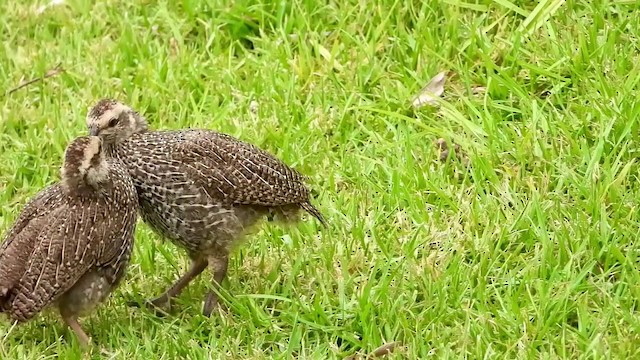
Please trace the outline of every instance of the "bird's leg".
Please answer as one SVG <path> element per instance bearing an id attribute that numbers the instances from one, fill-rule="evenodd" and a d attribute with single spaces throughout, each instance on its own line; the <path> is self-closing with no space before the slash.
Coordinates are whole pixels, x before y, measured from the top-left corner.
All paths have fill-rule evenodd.
<path id="1" fill-rule="evenodd" d="M 194 279 L 206 269 L 208 262 L 206 258 L 197 258 L 192 260 L 189 270 L 182 276 L 166 291 L 163 294 L 152 300 L 148 301 L 148 305 L 158 308 L 164 308 L 170 305 L 170 300 L 174 297 L 180 294 L 183 289 Z M 138 306 L 137 302 L 130 302 L 129 306 Z"/>
<path id="2" fill-rule="evenodd" d="M 90 342 L 90 338 L 84 331 L 78 322 L 76 316 L 67 315 L 63 315 L 63 320 L 76 335 L 79 341 L 81 347 L 84 349 L 88 348 Z"/>
<path id="3" fill-rule="evenodd" d="M 228 253 L 224 253 L 208 259 L 211 265 L 213 273 L 213 277 L 214 287 L 220 287 L 223 281 L 226 276 L 228 265 Z M 203 313 L 206 317 L 210 316 L 213 310 L 218 304 L 218 297 L 215 291 L 211 290 L 207 295 L 203 308 Z"/>
<path id="4" fill-rule="evenodd" d="M 167 305 L 173 297 L 179 295 L 182 291 L 188 284 L 205 270 L 208 264 L 207 260 L 203 258 L 199 259 L 192 260 L 189 270 L 181 277 L 164 293 L 155 299 L 150 302 L 156 306 L 160 306 Z"/>

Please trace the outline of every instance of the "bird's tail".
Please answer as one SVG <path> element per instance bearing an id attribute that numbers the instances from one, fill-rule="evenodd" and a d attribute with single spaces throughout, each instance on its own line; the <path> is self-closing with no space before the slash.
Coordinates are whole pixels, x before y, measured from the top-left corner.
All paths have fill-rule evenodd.
<path id="1" fill-rule="evenodd" d="M 301 207 L 318 220 L 325 228 L 329 226 L 328 225 L 320 211 L 312 204 L 310 202 L 306 202 L 301 204 Z"/>

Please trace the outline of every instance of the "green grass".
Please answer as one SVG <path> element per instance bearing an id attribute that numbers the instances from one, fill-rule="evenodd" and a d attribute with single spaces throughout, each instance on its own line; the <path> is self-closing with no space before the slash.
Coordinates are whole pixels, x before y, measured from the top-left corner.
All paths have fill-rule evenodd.
<path id="1" fill-rule="evenodd" d="M 81 320 L 95 342 L 119 359 L 296 358 L 342 358 L 357 352 L 365 354 L 390 341 L 401 341 L 405 348 L 389 358 L 635 358 L 640 356 L 639 262 L 638 106 L 640 71 L 638 6 L 632 1 L 542 1 L 540 6 L 521 0 L 439 1 L 355 0 L 320 2 L 312 1 L 101 1 L 69 0 L 38 15 L 36 5 L 5 1 L 0 6 L 0 31 L 4 40 L 0 54 L 0 87 L 6 91 L 61 64 L 67 71 L 0 98 L 0 229 L 6 230 L 29 197 L 58 178 L 62 152 L 70 139 L 86 132 L 83 121 L 88 107 L 101 97 L 116 97 L 146 114 L 154 128 L 204 127 L 226 132 L 269 150 L 310 177 L 318 205 L 332 226 L 324 231 L 312 220 L 287 228 L 265 223 L 233 256 L 223 295 L 230 310 L 207 319 L 200 315 L 202 300 L 211 283 L 207 273 L 177 300 L 177 312 L 165 318 L 124 306 L 126 300 L 159 294 L 188 266 L 185 254 L 140 224 L 128 279 L 97 312 Z M 80 349 L 53 311 L 19 328 L 0 322 L 0 359 L 80 358 Z M 411 99 L 438 71 L 450 71 L 440 107 L 411 108 Z M 433 141 L 440 137 L 459 144 L 469 159 L 469 169 L 453 158 L 441 164 Z M 472 94 L 476 86 L 486 87 L 486 93 Z"/>

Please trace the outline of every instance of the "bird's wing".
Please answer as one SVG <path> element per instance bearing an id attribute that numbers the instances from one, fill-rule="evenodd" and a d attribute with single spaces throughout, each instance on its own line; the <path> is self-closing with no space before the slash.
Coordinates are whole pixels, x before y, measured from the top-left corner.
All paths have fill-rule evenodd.
<path id="1" fill-rule="evenodd" d="M 52 211 L 59 207 L 64 198 L 64 192 L 61 184 L 57 183 L 42 190 L 26 203 L 13 225 L 8 229 L 0 248 L 0 259 L 17 234 L 23 230 L 29 223 L 47 215 Z"/>
<path id="2" fill-rule="evenodd" d="M 243 142 L 228 135 L 204 130 L 194 130 L 184 134 L 184 140 L 174 143 L 171 156 L 174 160 L 179 162 L 181 167 L 197 185 L 203 188 L 210 196 L 232 204 L 250 204 L 270 206 L 275 206 L 306 202 L 309 196 L 308 191 L 304 184 L 302 175 L 270 154 L 250 144 Z"/>
<path id="3" fill-rule="evenodd" d="M 54 302 L 60 296 L 70 289 L 88 270 L 98 264 L 105 247 L 109 245 L 109 237 L 110 232 L 108 218 L 101 207 L 93 206 L 71 206 L 67 205 L 60 208 L 48 217 L 48 222 L 26 226 L 19 235 L 26 237 L 25 241 L 34 241 L 33 250 L 26 264 L 23 275 L 13 289 L 12 312 L 15 318 L 21 320 L 28 319 L 48 305 Z M 43 229 L 34 225 L 46 225 Z"/>

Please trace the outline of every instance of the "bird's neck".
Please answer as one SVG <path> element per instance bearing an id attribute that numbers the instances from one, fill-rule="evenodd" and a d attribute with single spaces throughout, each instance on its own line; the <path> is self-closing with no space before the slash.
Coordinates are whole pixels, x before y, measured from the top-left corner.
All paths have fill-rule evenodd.
<path id="1" fill-rule="evenodd" d="M 104 143 L 103 146 L 103 151 L 106 155 L 108 157 L 113 157 L 115 156 L 116 148 L 118 145 L 118 144 L 114 142 L 115 143 Z"/>
<path id="2" fill-rule="evenodd" d="M 96 192 L 96 188 L 93 186 L 87 183 L 82 179 L 74 177 L 63 178 L 63 187 L 66 193 L 71 196 L 76 197 L 89 197 L 93 196 Z"/>
<path id="3" fill-rule="evenodd" d="M 84 196 L 98 192 L 103 188 L 110 185 L 111 180 L 109 174 L 109 166 L 105 160 L 103 159 L 101 163 L 93 166 L 81 172 L 78 168 L 65 169 L 62 174 L 62 182 L 67 193 L 70 194 L 77 194 L 80 196 Z"/>

